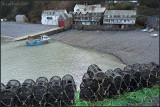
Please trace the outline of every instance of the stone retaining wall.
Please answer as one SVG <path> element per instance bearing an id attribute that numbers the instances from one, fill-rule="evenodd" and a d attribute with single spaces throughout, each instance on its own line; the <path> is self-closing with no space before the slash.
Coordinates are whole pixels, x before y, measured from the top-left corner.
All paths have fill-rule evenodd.
<path id="1" fill-rule="evenodd" d="M 90 31 L 94 30 L 107 31 L 123 31 L 134 30 L 135 28 L 135 26 L 133 25 L 82 25 L 74 24 L 72 27 L 72 29 L 83 30 L 92 30 Z"/>

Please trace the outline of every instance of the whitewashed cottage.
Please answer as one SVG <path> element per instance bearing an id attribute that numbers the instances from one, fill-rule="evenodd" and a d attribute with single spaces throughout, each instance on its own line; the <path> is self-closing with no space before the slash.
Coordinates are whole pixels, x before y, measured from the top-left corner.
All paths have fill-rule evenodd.
<path id="1" fill-rule="evenodd" d="M 67 11 L 65 10 L 44 10 L 41 16 L 41 23 L 45 25 L 58 25 L 58 19 L 61 13 L 67 13 Z"/>
<path id="2" fill-rule="evenodd" d="M 106 9 L 107 8 L 103 7 L 98 8 L 94 6 L 91 7 L 93 8 L 86 10 L 88 9 L 85 9 L 82 11 L 75 12 L 74 16 L 74 20 L 75 24 L 90 25 L 100 25 L 102 19 L 103 22 L 103 15 Z"/>

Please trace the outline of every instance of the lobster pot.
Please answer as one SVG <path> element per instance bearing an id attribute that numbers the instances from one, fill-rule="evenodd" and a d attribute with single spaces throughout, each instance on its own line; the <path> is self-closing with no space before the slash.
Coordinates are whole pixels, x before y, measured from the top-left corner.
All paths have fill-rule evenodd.
<path id="1" fill-rule="evenodd" d="M 106 96 L 109 98 L 113 97 L 112 96 L 117 94 L 117 88 L 114 83 L 112 83 L 109 85 L 109 89 L 106 91 Z"/>
<path id="2" fill-rule="evenodd" d="M 160 76 L 159 69 L 159 65 L 153 62 L 151 62 L 148 64 L 145 65 L 149 68 L 150 72 L 150 77 L 149 82 L 152 84 L 154 84 L 159 81 Z"/>
<path id="3" fill-rule="evenodd" d="M 17 89 L 20 88 L 21 85 L 19 81 L 17 80 L 10 80 L 7 84 L 6 86 L 9 88 L 9 86 L 11 90 L 15 92 L 16 92 Z"/>
<path id="4" fill-rule="evenodd" d="M 112 83 L 115 85 L 117 92 L 116 94 L 120 94 L 120 90 L 122 82 L 122 76 L 116 72 L 115 72 L 111 70 L 107 70 L 105 73 L 106 75 L 112 79 Z"/>
<path id="5" fill-rule="evenodd" d="M 5 90 L 5 86 L 2 82 L 1 84 L 1 91 L 4 91 Z"/>
<path id="6" fill-rule="evenodd" d="M 130 74 L 131 76 L 130 80 L 130 84 L 129 91 L 136 91 L 138 89 L 142 88 L 141 80 L 142 80 L 140 69 L 140 65 L 138 64 L 133 65 L 135 66 L 127 65 L 128 66 L 124 67 L 124 71 Z"/>
<path id="7" fill-rule="evenodd" d="M 147 64 L 141 64 L 140 73 L 141 71 L 142 82 L 141 80 L 142 87 L 150 87 L 152 85 L 149 83 L 150 75 L 151 74 L 149 68 L 145 65 Z"/>
<path id="8" fill-rule="evenodd" d="M 62 104 L 63 106 L 72 105 L 74 104 L 75 97 L 74 97 L 76 89 L 75 88 L 73 85 L 74 84 L 69 83 L 65 85 L 63 89 L 62 102 Z"/>
<path id="9" fill-rule="evenodd" d="M 48 85 L 48 89 L 47 102 L 48 105 L 50 106 L 54 105 L 52 106 L 59 106 L 60 104 L 61 97 L 63 93 L 63 90 L 61 84 L 61 78 L 57 76 L 53 76 L 50 80 Z"/>
<path id="10" fill-rule="evenodd" d="M 86 85 L 83 81 L 80 86 L 80 97 L 79 95 L 80 99 L 87 101 L 89 101 L 90 97 L 92 96 L 92 92 L 91 91 L 88 87 L 88 85 Z"/>
<path id="11" fill-rule="evenodd" d="M 27 89 L 31 90 L 32 93 L 34 87 L 36 83 L 35 84 L 34 80 L 30 79 L 26 79 L 22 84 L 22 87 L 29 88 Z"/>
<path id="12" fill-rule="evenodd" d="M 122 77 L 121 91 L 122 94 L 123 92 L 124 91 L 128 91 L 128 87 L 129 89 L 131 79 L 131 75 L 125 71 L 123 71 L 119 68 L 117 68 L 113 71 L 119 73 Z"/>
<path id="13" fill-rule="evenodd" d="M 113 78 L 110 77 L 111 73 L 112 75 L 113 70 L 110 69 L 106 71 L 105 74 L 108 79 L 110 83 L 109 85 L 108 83 L 108 89 L 106 91 L 106 96 L 110 98 L 111 96 L 116 94 L 117 92 L 117 90 L 115 84 L 113 82 Z"/>
<path id="14" fill-rule="evenodd" d="M 38 79 L 37 77 L 36 84 L 42 86 L 44 86 L 47 90 L 48 84 L 48 79 L 45 77 L 39 77 Z"/>
<path id="15" fill-rule="evenodd" d="M 142 82 L 141 81 L 141 75 L 140 68 L 141 70 L 141 65 L 137 63 L 136 63 L 132 65 L 132 74 L 137 82 L 138 83 Z"/>
<path id="16" fill-rule="evenodd" d="M 33 96 L 32 105 L 37 106 L 42 106 L 45 102 L 46 104 L 46 100 L 47 88 L 43 86 L 39 85 L 35 85 L 33 92 Z"/>
<path id="17" fill-rule="evenodd" d="M 85 73 L 82 78 L 82 82 L 83 80 L 84 84 L 88 85 L 87 84 L 89 85 L 92 80 L 92 77 L 91 79 L 87 73 Z"/>
<path id="18" fill-rule="evenodd" d="M 32 102 L 33 95 L 32 94 L 31 90 L 30 89 L 25 87 L 22 87 L 18 89 L 16 93 L 16 105 L 19 106 L 31 106 Z"/>
<path id="19" fill-rule="evenodd" d="M 94 77 L 94 79 L 96 79 L 100 85 L 104 80 L 105 78 L 105 73 L 101 71 L 99 72 L 97 72 Z"/>
<path id="20" fill-rule="evenodd" d="M 63 94 L 63 90 L 61 85 L 59 84 L 60 85 L 49 86 L 48 91 L 47 100 L 47 104 L 50 106 L 60 106 L 61 97 Z"/>
<path id="21" fill-rule="evenodd" d="M 103 71 L 95 64 L 93 64 L 89 66 L 87 71 L 87 75 L 88 74 L 90 78 L 94 78 L 95 74 L 99 72 L 99 71 Z"/>
<path id="22" fill-rule="evenodd" d="M 103 90 L 104 94 L 103 92 L 104 98 L 109 97 L 108 93 L 109 95 L 108 91 L 109 92 L 110 85 L 111 87 L 112 79 L 111 78 L 106 76 L 102 84 L 102 88 L 104 91 Z"/>
<path id="23" fill-rule="evenodd" d="M 100 101 L 101 99 L 99 96 L 100 88 L 102 87 L 98 87 L 101 85 L 98 85 L 98 81 L 96 79 L 92 79 L 89 83 L 88 81 L 88 84 L 86 84 L 83 82 L 81 83 L 80 88 L 80 94 L 81 92 L 80 98 L 88 101 L 94 101 L 99 99 Z"/>
<path id="24" fill-rule="evenodd" d="M 1 91 L 1 106 L 11 106 L 9 107 L 15 106 L 15 93 L 11 90 L 6 88 L 5 90 Z"/>
<path id="25" fill-rule="evenodd" d="M 67 84 L 72 84 L 75 89 L 76 89 L 76 85 L 72 76 L 68 74 L 66 75 L 62 78 L 62 85 L 63 89 Z"/>
<path id="26" fill-rule="evenodd" d="M 61 87 L 61 78 L 58 76 L 53 76 L 50 80 L 48 86 L 50 87 L 55 86 L 59 86 L 60 85 Z"/>
<path id="27" fill-rule="evenodd" d="M 62 85 L 63 89 L 62 102 L 63 100 L 62 105 L 66 105 L 64 106 L 69 105 L 73 105 L 74 103 L 74 98 L 75 100 L 74 96 L 76 89 L 76 85 L 72 76 L 68 74 L 66 75 L 62 78 Z"/>

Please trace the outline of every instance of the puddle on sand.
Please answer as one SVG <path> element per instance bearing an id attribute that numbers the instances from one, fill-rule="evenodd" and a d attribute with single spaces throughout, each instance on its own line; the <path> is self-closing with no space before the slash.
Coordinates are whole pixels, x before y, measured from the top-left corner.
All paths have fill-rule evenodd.
<path id="1" fill-rule="evenodd" d="M 120 60 L 113 56 L 109 54 L 103 53 L 96 51 L 88 49 L 85 49 L 69 45 L 58 41 L 52 40 L 50 40 L 50 43 L 44 45 L 34 46 L 30 47 L 25 45 L 25 41 L 9 42 L 8 40 L 7 43 L 3 37 L 1 40 L 1 82 L 5 84 L 10 80 L 12 79 L 16 79 L 20 81 L 21 83 L 26 79 L 32 79 L 35 81 L 38 77 L 42 77 L 43 76 L 48 78 L 48 80 L 53 76 L 58 76 L 62 77 L 67 74 L 71 74 L 74 78 L 75 81 L 77 85 L 77 89 L 79 89 L 79 86 L 82 81 L 82 77 L 84 73 L 86 73 L 88 66 L 92 64 L 97 64 L 104 72 L 108 70 L 109 69 L 122 68 L 125 66 Z"/>

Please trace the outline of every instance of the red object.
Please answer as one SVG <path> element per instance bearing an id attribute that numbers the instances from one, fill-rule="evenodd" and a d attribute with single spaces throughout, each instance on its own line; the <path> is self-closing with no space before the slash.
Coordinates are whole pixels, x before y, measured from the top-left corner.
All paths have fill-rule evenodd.
<path id="1" fill-rule="evenodd" d="M 64 27 L 64 21 L 58 21 L 58 27 Z"/>
<path id="2" fill-rule="evenodd" d="M 135 8 L 134 10 L 136 11 L 138 9 Z"/>

